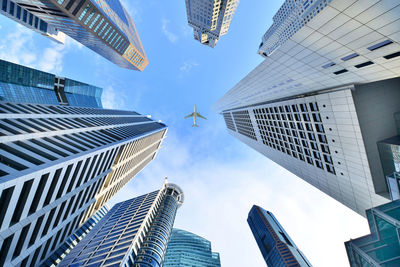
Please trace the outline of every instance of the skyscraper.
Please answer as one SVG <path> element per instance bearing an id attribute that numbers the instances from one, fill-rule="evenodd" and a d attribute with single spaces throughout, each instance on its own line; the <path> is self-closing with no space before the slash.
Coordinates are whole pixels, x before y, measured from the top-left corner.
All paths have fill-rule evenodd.
<path id="1" fill-rule="evenodd" d="M 377 145 L 381 141 L 396 135 L 396 126 L 392 116 L 400 110 L 399 97 L 400 71 L 399 14 L 400 3 L 394 2 L 389 6 L 380 1 L 366 3 L 362 1 L 333 1 L 319 0 L 312 3 L 308 1 L 285 1 L 274 18 L 274 22 L 264 36 L 259 51 L 266 59 L 261 63 L 218 101 L 216 107 L 224 117 L 229 133 L 236 137 L 272 160 L 365 217 L 365 209 L 386 203 L 390 199 Z"/>
<path id="2" fill-rule="evenodd" d="M 312 266 L 303 254 L 294 243 L 281 225 L 271 212 L 265 210 L 258 206 L 254 205 L 250 211 L 247 220 L 258 246 L 267 265 L 276 267 L 295 266 L 307 267 Z"/>
<path id="3" fill-rule="evenodd" d="M 57 266 L 82 239 L 90 232 L 97 223 L 99 223 L 102 218 L 107 214 L 109 210 L 106 205 L 101 208 L 71 235 L 67 238 L 63 244 L 59 245 L 57 249 L 49 256 L 45 260 L 41 262 L 40 266 L 45 267 Z M 58 244 L 54 243 L 52 244 L 55 246 Z"/>
<path id="4" fill-rule="evenodd" d="M 76 106 L 52 105 L 11 102 L 0 102 L 0 178 L 0 204 L 2 208 L 0 212 L 0 266 L 9 265 L 34 265 L 44 260 L 88 219 L 99 210 L 113 196 L 155 157 L 167 130 L 166 126 L 136 112 Z M 58 101 L 52 90 L 54 78 L 39 72 L 28 71 L 29 81 L 20 82 L 22 85 L 8 84 L 17 97 L 13 100 L 19 101 L 21 97 L 25 102 L 27 94 L 21 94 L 26 89 L 32 90 L 36 96 L 39 90 L 47 91 L 39 86 L 41 81 L 49 86 L 49 92 L 44 94 L 43 101 Z M 74 83 L 72 95 L 65 98 L 70 102 L 76 92 L 84 91 L 91 86 Z"/>
<path id="5" fill-rule="evenodd" d="M 171 236 L 165 256 L 164 267 L 182 267 L 186 266 L 207 267 L 221 267 L 219 253 L 211 251 L 211 242 L 199 236 L 189 232 L 182 230 L 173 228 Z"/>
<path id="6" fill-rule="evenodd" d="M 400 239 L 399 235 L 400 227 L 400 199 L 371 209 L 366 211 L 371 234 L 345 242 L 345 245 L 351 267 L 373 267 L 377 266 L 388 267 L 400 266 Z"/>
<path id="7" fill-rule="evenodd" d="M 27 67 L 9 62 L 0 59 L 0 101 L 23 103 L 27 103 L 78 106 L 83 107 L 102 108 L 101 98 L 102 88 L 87 84 L 67 78 L 57 76 L 52 74 Z"/>
<path id="8" fill-rule="evenodd" d="M 177 185 L 168 183 L 166 179 L 161 189 L 117 204 L 111 209 L 108 213 L 72 251 L 59 266 L 117 266 L 158 267 L 162 265 L 173 225 L 177 209 L 182 205 L 184 198 L 183 192 Z"/>
<path id="9" fill-rule="evenodd" d="M 61 42 L 63 38 L 64 33 L 114 63 L 121 67 L 142 71 L 148 65 L 148 60 L 142 45 L 134 23 L 132 19 L 119 0 L 108 1 L 104 0 L 1 0 L 1 13 L 6 15 L 21 24 Z"/>
<path id="10" fill-rule="evenodd" d="M 215 47 L 220 37 L 226 34 L 229 28 L 232 19 L 238 4 L 238 0 L 185 0 L 188 22 L 189 26 L 193 27 L 194 34 L 194 38 L 203 44 L 211 47 Z"/>

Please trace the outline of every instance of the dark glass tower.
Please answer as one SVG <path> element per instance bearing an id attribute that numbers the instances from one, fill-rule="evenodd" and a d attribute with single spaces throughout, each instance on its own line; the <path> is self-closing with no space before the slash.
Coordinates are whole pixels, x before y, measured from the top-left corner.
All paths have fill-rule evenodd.
<path id="1" fill-rule="evenodd" d="M 148 65 L 148 60 L 142 45 L 134 23 L 132 19 L 119 0 L 27 0 L 2 0 L 0 12 L 21 24 L 35 31 L 50 37 L 57 41 L 62 43 L 65 34 L 121 67 L 142 71 Z"/>
<path id="2" fill-rule="evenodd" d="M 174 221 L 177 208 L 182 204 L 184 199 L 183 192 L 177 185 L 168 183 L 166 179 L 161 189 L 117 204 L 111 209 L 108 213 L 70 253 L 60 264 L 60 266 L 117 266 L 156 267 L 163 266 L 163 262 L 165 253 Z"/>
<path id="3" fill-rule="evenodd" d="M 67 78 L 59 77 L 53 74 L 5 61 L 0 59 L 0 101 L 36 104 L 61 105 L 98 108 L 102 108 L 101 98 L 102 88 L 87 84 Z"/>
<path id="4" fill-rule="evenodd" d="M 312 266 L 303 254 L 297 247 L 271 212 L 265 210 L 258 206 L 254 205 L 250 211 L 247 219 L 248 223 L 264 259 L 268 266 L 279 267 L 294 266 L 307 267 Z"/>
<path id="5" fill-rule="evenodd" d="M 165 256 L 164 267 L 183 267 L 187 266 L 206 267 L 221 267 L 219 253 L 211 251 L 211 242 L 199 236 L 184 230 L 177 229 L 173 229 L 170 240 L 168 244 L 168 248 Z"/>

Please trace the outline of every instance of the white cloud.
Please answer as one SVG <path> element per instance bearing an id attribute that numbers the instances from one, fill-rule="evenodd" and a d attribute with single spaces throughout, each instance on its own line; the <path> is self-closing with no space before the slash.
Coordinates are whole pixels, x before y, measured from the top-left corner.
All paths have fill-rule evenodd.
<path id="1" fill-rule="evenodd" d="M 188 61 L 184 62 L 182 66 L 178 69 L 182 72 L 190 72 L 191 69 L 196 66 L 200 66 L 199 65 L 197 62 L 193 61 Z"/>
<path id="2" fill-rule="evenodd" d="M 71 46 L 71 40 L 67 37 L 65 45 L 58 44 L 48 39 L 50 45 L 46 47 L 38 47 L 34 45 L 34 40 L 36 37 L 43 38 L 31 30 L 17 23 L 14 31 L 10 31 L 0 42 L 0 58 L 19 64 L 39 69 L 47 72 L 58 73 L 62 71 L 62 62 L 64 54 L 66 53 Z"/>
<path id="3" fill-rule="evenodd" d="M 8 34 L 1 40 L 0 45 L 0 58 L 9 61 L 20 64 L 31 66 L 35 62 L 36 58 L 36 54 L 34 50 L 33 40 L 33 36 L 34 32 L 20 25 L 17 25 L 14 31 Z"/>
<path id="4" fill-rule="evenodd" d="M 123 108 L 125 104 L 124 97 L 120 92 L 116 92 L 116 90 L 111 86 L 109 86 L 103 89 L 102 98 L 102 103 L 104 108 L 111 109 L 121 109 Z"/>
<path id="5" fill-rule="evenodd" d="M 62 61 L 65 51 L 65 49 L 63 45 L 59 44 L 54 44 L 50 47 L 46 48 L 43 52 L 42 58 L 39 62 L 38 64 L 40 69 L 44 71 L 60 73 L 62 70 Z"/>
<path id="6" fill-rule="evenodd" d="M 162 22 L 162 31 L 163 33 L 171 43 L 176 43 L 178 39 L 178 36 L 170 31 L 168 28 L 170 21 L 164 18 L 163 18 L 161 22 Z"/>
<path id="7" fill-rule="evenodd" d="M 177 137 L 170 131 L 159 154 L 138 176 L 113 199 L 113 203 L 127 199 L 160 187 L 164 177 L 168 176 L 170 181 L 181 186 L 185 193 L 185 202 L 178 212 L 175 227 L 190 231 L 211 240 L 214 251 L 220 252 L 223 266 L 266 266 L 246 221 L 248 212 L 253 204 L 257 204 L 268 210 L 272 211 L 294 241 L 305 254 L 314 266 L 347 266 L 348 262 L 344 246 L 345 241 L 368 233 L 367 221 L 360 216 L 267 159 L 236 141 L 233 147 L 215 148 L 219 150 L 227 150 L 223 153 L 209 154 L 210 145 L 218 146 L 213 133 L 214 125 L 196 129 L 201 130 L 191 137 Z M 237 159 L 227 158 L 226 154 L 230 156 Z"/>

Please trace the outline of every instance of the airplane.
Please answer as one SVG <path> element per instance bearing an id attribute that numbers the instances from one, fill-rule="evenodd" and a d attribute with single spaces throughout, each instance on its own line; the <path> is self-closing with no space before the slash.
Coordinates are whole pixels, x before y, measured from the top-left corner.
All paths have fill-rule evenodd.
<path id="1" fill-rule="evenodd" d="M 205 116 L 199 115 L 201 114 L 197 112 L 197 108 L 195 104 L 194 106 L 194 112 L 193 112 L 190 114 L 184 117 L 184 119 L 191 117 L 193 117 L 194 125 L 193 123 L 192 127 L 199 127 L 196 122 L 197 117 L 204 119 L 208 119 L 204 117 Z"/>

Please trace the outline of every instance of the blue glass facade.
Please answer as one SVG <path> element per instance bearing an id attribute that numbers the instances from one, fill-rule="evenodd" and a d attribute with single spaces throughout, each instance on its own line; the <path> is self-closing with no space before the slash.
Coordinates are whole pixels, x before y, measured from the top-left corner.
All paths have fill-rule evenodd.
<path id="1" fill-rule="evenodd" d="M 64 243 L 59 246 L 57 250 L 44 261 L 41 264 L 41 266 L 46 267 L 54 266 L 58 264 L 75 246 L 78 243 L 85 237 L 102 218 L 106 215 L 109 210 L 106 206 L 104 206 L 84 223 L 79 229 L 75 231 L 75 233 L 68 237 Z"/>
<path id="2" fill-rule="evenodd" d="M 250 211 L 247 219 L 248 223 L 260 250 L 267 265 L 277 267 L 296 266 L 307 267 L 311 265 L 300 250 L 297 247 L 271 212 L 265 210 L 258 206 L 254 205 Z"/>
<path id="3" fill-rule="evenodd" d="M 183 203 L 183 193 L 181 189 L 175 185 L 165 183 L 162 189 L 116 204 L 92 230 L 76 246 L 60 264 L 59 266 L 132 266 L 141 267 L 148 266 L 155 267 L 162 266 L 166 249 L 174 221 L 177 208 Z"/>
<path id="4" fill-rule="evenodd" d="M 73 0 L 14 0 L 17 4 L 23 7 L 29 6 L 29 11 L 52 27 L 64 33 L 114 63 L 122 67 L 141 71 L 148 65 L 148 60 L 143 48 L 133 20 L 121 4 L 119 0 L 83 0 L 79 1 Z"/>
<path id="5" fill-rule="evenodd" d="M 49 104 L 58 105 L 59 102 L 55 93 L 54 90 L 50 90 L 36 87 L 19 85 L 15 84 L 0 82 L 0 101 L 16 102 L 21 103 L 30 103 L 45 104 Z"/>
<path id="6" fill-rule="evenodd" d="M 101 88 L 90 85 L 69 79 L 61 78 L 49 73 L 30 68 L 2 60 L 0 60 L 0 101 L 14 102 L 19 103 L 29 103 L 54 105 L 61 104 L 65 105 L 85 107 L 102 108 L 101 98 L 102 90 Z"/>
<path id="7" fill-rule="evenodd" d="M 134 267 L 162 267 L 170 236 L 178 207 L 182 204 L 184 199 L 183 192 L 179 187 L 173 184 L 168 184 L 165 196 L 155 217 L 148 232 L 146 234 L 143 244 L 136 257 Z"/>
<path id="8" fill-rule="evenodd" d="M 189 232 L 183 230 L 177 229 L 173 229 L 165 257 L 164 267 L 183 267 L 187 266 L 206 267 L 221 267 L 219 253 L 212 252 L 211 247 L 211 242 L 199 236 Z"/>
<path id="9" fill-rule="evenodd" d="M 70 253 L 60 264 L 60 266 L 85 266 L 95 264 L 94 266 L 99 266 L 110 263 L 120 264 L 125 255 L 133 253 L 132 246 L 133 240 L 140 234 L 139 230 L 145 223 L 145 218 L 157 198 L 159 191 L 155 191 L 150 193 L 116 204 L 100 222 L 92 230 Z"/>
<path id="10" fill-rule="evenodd" d="M 390 267 L 400 266 L 400 199 L 368 210 L 366 212 L 371 234 L 346 242 L 345 245 L 351 267 L 373 267 L 377 266 Z"/>
<path id="11" fill-rule="evenodd" d="M 73 106 L 100 107 L 101 109 L 102 105 L 101 100 L 102 88 L 97 87 L 79 82 L 69 79 L 65 79 L 65 83 L 64 92 L 66 96 L 69 105 Z"/>

